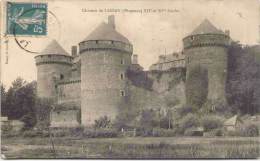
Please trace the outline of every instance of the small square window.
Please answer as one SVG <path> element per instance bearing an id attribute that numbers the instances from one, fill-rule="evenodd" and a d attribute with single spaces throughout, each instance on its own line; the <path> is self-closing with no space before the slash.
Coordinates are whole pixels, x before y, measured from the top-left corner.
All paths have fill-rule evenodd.
<path id="1" fill-rule="evenodd" d="M 125 96 L 125 92 L 124 91 L 120 91 L 121 96 Z"/>

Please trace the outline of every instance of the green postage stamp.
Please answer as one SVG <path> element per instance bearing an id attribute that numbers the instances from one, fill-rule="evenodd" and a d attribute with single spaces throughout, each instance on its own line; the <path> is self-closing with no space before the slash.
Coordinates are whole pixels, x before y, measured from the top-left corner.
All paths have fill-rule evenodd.
<path id="1" fill-rule="evenodd" d="M 7 11 L 7 16 L 6 31 L 8 35 L 30 35 L 28 36 L 37 35 L 46 35 L 47 33 L 47 7 L 47 3 L 29 3 L 7 2 L 7 8 L 6 13 Z"/>

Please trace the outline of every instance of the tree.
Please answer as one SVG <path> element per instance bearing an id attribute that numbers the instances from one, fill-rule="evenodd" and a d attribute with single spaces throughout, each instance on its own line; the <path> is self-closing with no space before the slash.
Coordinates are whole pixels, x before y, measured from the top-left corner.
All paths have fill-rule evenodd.
<path id="1" fill-rule="evenodd" d="M 155 127 L 159 125 L 159 121 L 161 121 L 156 118 L 156 111 L 152 109 L 146 109 L 148 110 L 143 110 L 141 114 L 141 117 L 139 125 L 143 127 L 144 128 L 151 128 Z"/>
<path id="2" fill-rule="evenodd" d="M 8 109 L 6 107 L 6 90 L 4 85 L 2 83 L 1 86 L 1 116 L 7 116 L 8 113 Z"/>
<path id="3" fill-rule="evenodd" d="M 18 77 L 17 79 L 13 81 L 11 86 L 8 90 L 6 94 L 6 99 L 5 104 L 2 108 L 8 118 L 12 120 L 13 119 L 20 120 L 25 122 L 25 128 L 30 128 L 34 126 L 36 122 L 35 112 L 34 105 L 35 107 L 36 91 L 36 81 L 35 81 L 28 83 L 24 80 L 22 78 Z"/>
<path id="4" fill-rule="evenodd" d="M 260 63 L 255 58 L 255 54 L 259 54 L 260 51 L 253 52 L 252 47 L 244 47 L 238 43 L 234 43 L 229 47 L 228 77 L 227 95 L 228 101 L 231 106 L 234 113 L 236 113 L 239 111 L 243 114 L 250 114 L 252 115 L 259 111 L 260 104 L 259 100 L 260 94 Z"/>
<path id="5" fill-rule="evenodd" d="M 106 116 L 102 116 L 104 117 L 100 117 L 97 121 L 96 119 L 95 122 L 94 127 L 97 128 L 109 128 L 111 125 L 111 120 Z"/>

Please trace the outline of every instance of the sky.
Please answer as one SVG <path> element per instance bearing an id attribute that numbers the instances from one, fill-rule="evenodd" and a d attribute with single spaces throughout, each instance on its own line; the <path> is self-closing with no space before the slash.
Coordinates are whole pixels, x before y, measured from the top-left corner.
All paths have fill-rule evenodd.
<path id="1" fill-rule="evenodd" d="M 90 0 L 84 1 L 76 0 L 72 1 L 66 0 L 61 1 L 57 0 L 43 1 L 48 3 L 48 11 L 47 25 L 48 31 L 47 36 L 36 37 L 28 36 L 20 36 L 15 38 L 19 42 L 29 42 L 26 48 L 30 51 L 41 52 L 51 40 L 56 39 L 67 52 L 70 53 L 72 45 L 77 45 L 102 22 L 107 22 L 107 15 L 115 15 L 116 30 L 128 38 L 133 45 L 133 53 L 138 55 L 139 63 L 146 69 L 158 60 L 158 56 L 164 54 L 168 54 L 182 50 L 182 39 L 190 33 L 206 18 L 214 25 L 223 31 L 230 30 L 230 35 L 233 40 L 237 40 L 244 44 L 256 44 L 259 40 L 259 21 L 260 17 L 258 0 L 173 0 L 164 0 L 160 1 L 150 0 L 120 0 L 122 1 L 113 0 L 109 1 L 105 0 Z M 9 36 L 1 39 L 1 80 L 4 85 L 9 87 L 12 81 L 19 76 L 23 78 L 29 82 L 37 79 L 37 71 L 34 59 L 36 55 L 25 51 L 19 47 L 15 40 L 14 36 Z M 5 22 L 1 21 L 1 37 L 3 37 L 5 26 Z M 138 12 L 126 12 L 126 10 L 137 11 L 143 10 L 142 13 Z M 3 7 L 1 16 L 5 17 L 5 10 Z M 156 12 L 143 12 L 150 9 L 156 10 Z M 103 9 L 103 13 L 98 11 Z M 8 43 L 4 42 L 8 39 Z M 162 12 L 159 12 L 160 8 Z"/>

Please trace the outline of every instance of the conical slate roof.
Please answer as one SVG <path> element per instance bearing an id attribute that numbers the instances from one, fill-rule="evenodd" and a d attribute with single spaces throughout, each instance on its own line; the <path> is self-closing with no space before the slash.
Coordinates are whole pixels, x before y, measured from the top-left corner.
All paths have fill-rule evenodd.
<path id="1" fill-rule="evenodd" d="M 205 19 L 190 35 L 205 34 L 211 33 L 216 34 L 223 34 L 225 33 L 215 27 L 208 19 Z"/>
<path id="2" fill-rule="evenodd" d="M 121 34 L 118 32 L 116 30 L 111 24 L 109 24 L 102 22 L 104 23 L 102 23 L 84 39 L 84 41 L 95 40 L 110 40 L 123 42 L 129 44 L 130 44 L 129 40 Z"/>
<path id="3" fill-rule="evenodd" d="M 54 55 L 69 55 L 60 45 L 56 40 L 52 40 L 47 46 L 40 54 L 45 55 L 53 54 Z"/>

